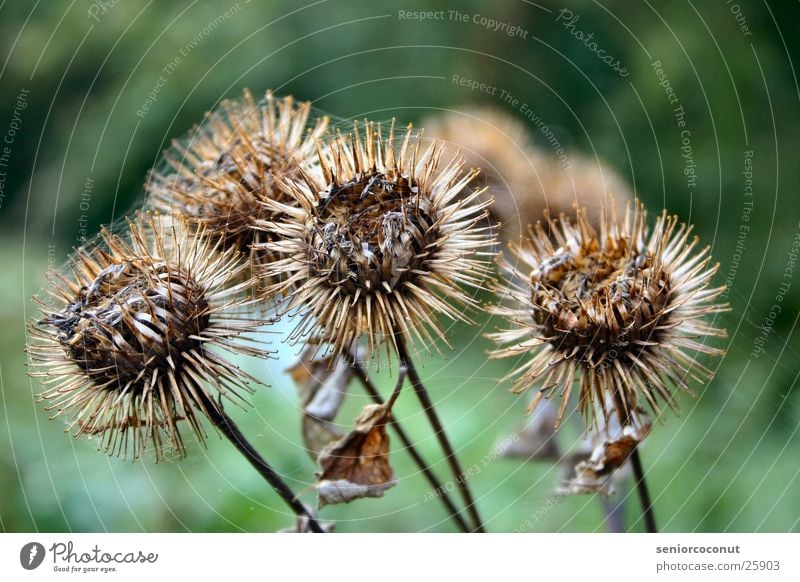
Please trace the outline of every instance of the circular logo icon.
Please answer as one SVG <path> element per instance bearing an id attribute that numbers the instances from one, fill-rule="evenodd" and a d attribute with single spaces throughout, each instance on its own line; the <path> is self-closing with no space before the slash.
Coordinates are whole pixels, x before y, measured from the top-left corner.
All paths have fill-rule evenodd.
<path id="1" fill-rule="evenodd" d="M 37 542 L 30 542 L 23 546 L 20 552 L 20 562 L 23 568 L 27 570 L 33 570 L 40 566 L 45 557 L 45 549 L 43 545 Z"/>

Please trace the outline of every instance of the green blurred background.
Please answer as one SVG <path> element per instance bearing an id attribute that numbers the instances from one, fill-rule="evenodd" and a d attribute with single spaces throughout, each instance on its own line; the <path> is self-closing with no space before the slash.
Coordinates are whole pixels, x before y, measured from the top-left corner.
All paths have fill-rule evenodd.
<path id="1" fill-rule="evenodd" d="M 187 460 L 156 465 L 105 458 L 89 441 L 72 441 L 33 399 L 39 387 L 25 376 L 25 322 L 35 314 L 29 297 L 41 287 L 48 264 L 62 264 L 84 227 L 93 233 L 141 202 L 143 178 L 169 140 L 184 133 L 223 97 L 238 97 L 244 87 L 293 95 L 338 118 L 366 116 L 413 121 L 442 108 L 458 110 L 477 103 L 505 107 L 498 99 L 451 83 L 454 74 L 503 87 L 539 112 L 569 151 L 599 155 L 631 182 L 637 195 L 656 211 L 665 206 L 693 224 L 721 265 L 719 283 L 741 253 L 729 298 L 727 354 L 697 401 L 682 396 L 683 414 L 656 426 L 642 448 L 659 521 L 666 531 L 800 531 L 800 423 L 798 309 L 800 275 L 785 278 L 792 241 L 799 231 L 800 92 L 795 68 L 800 42 L 793 30 L 800 12 L 798 2 L 626 2 L 405 2 L 363 1 L 273 2 L 60 1 L 1 3 L 0 131 L 7 144 L 0 208 L 0 527 L 4 531 L 272 531 L 292 524 L 279 500 L 227 443 L 212 435 L 207 449 L 194 445 Z M 524 421 L 525 397 L 516 397 L 495 380 L 507 372 L 507 362 L 487 362 L 479 327 L 457 326 L 449 330 L 456 349 L 444 359 L 428 358 L 423 371 L 465 467 L 481 467 L 471 481 L 490 531 L 513 531 L 530 519 L 533 531 L 604 531 L 602 507 L 592 496 L 551 499 L 564 474 L 558 466 L 499 459 L 483 462 L 496 443 Z M 246 363 L 273 386 L 254 395 L 255 409 L 234 413 L 244 430 L 298 491 L 309 486 L 315 467 L 301 449 L 296 394 L 284 370 L 293 363 L 293 350 L 284 346 L 279 361 Z M 392 456 L 400 483 L 383 498 L 323 509 L 322 518 L 337 519 L 339 531 L 451 531 L 440 505 L 425 499 L 426 485 L 401 450 Z M 687 114 L 698 184 L 687 189 L 680 130 L 651 63 L 660 61 Z M 439 459 L 438 450 L 409 391 L 396 409 L 428 458 Z M 763 354 L 753 357 L 753 343 L 784 281 L 790 282 Z M 622 78 L 569 31 L 583 30 L 630 71 Z M 743 223 L 746 151 L 752 151 L 753 209 L 750 222 Z M 472 21 L 476 14 L 518 26 L 528 34 L 511 37 Z M 445 10 L 445 19 L 423 22 L 400 18 L 399 11 Z M 563 5 L 580 17 L 571 30 L 556 20 Z M 356 386 L 343 418 L 351 418 L 365 401 Z M 626 504 L 626 527 L 638 531 L 636 499 Z M 143 115 L 136 114 L 162 76 L 157 101 Z M 743 250 L 735 248 L 742 223 L 751 226 Z M 184 51 L 181 63 L 167 74 L 163 69 Z M 447 12 L 456 9 L 469 17 L 464 23 Z"/>

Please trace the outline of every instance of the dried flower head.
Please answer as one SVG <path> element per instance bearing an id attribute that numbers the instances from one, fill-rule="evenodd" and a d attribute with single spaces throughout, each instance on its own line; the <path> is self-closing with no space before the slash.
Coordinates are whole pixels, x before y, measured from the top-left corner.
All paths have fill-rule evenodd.
<path id="1" fill-rule="evenodd" d="M 238 247 L 247 257 L 254 242 L 262 242 L 265 232 L 251 228 L 257 218 L 274 219 L 262 202 L 272 197 L 287 203 L 287 198 L 275 185 L 275 176 L 298 177 L 302 169 L 310 173 L 317 159 L 315 144 L 327 127 L 328 119 L 324 117 L 317 119 L 313 128 L 307 130 L 311 107 L 310 101 L 297 105 L 290 96 L 276 101 L 270 91 L 262 103 L 257 103 L 250 91 L 246 91 L 242 101 L 223 101 L 218 110 L 208 114 L 205 122 L 192 130 L 186 140 L 173 142 L 172 149 L 164 153 L 164 170 L 151 172 L 146 184 L 150 205 L 162 213 L 180 216 L 196 226 L 205 228 L 209 235 L 222 239 L 224 246 Z M 268 256 L 253 254 L 250 258 L 257 262 L 269 260 Z"/>
<path id="2" fill-rule="evenodd" d="M 498 108 L 486 107 L 474 107 L 461 111 L 432 115 L 421 122 L 427 134 L 446 143 L 448 148 L 461 150 L 470 166 L 483 168 L 480 179 L 488 186 L 495 200 L 491 212 L 502 225 L 499 233 L 505 241 L 517 241 L 528 225 L 543 219 L 545 210 L 557 217 L 561 212 L 570 213 L 576 203 L 586 208 L 587 216 L 592 225 L 599 226 L 603 208 L 609 204 L 612 195 L 618 202 L 632 199 L 631 188 L 620 175 L 601 160 L 573 153 L 568 156 L 557 153 L 554 149 L 535 145 L 529 130 L 521 120 Z"/>
<path id="3" fill-rule="evenodd" d="M 265 244 L 266 249 L 281 253 L 283 258 L 268 265 L 263 274 L 271 280 L 283 279 L 274 287 L 277 292 L 291 291 L 286 310 L 299 312 L 299 322 L 291 334 L 290 341 L 305 341 L 309 335 L 330 344 L 334 355 L 348 349 L 359 337 L 366 336 L 369 355 L 383 341 L 388 351 L 397 334 L 410 338 L 411 332 L 426 345 L 434 344 L 434 336 L 444 337 L 436 314 L 464 320 L 463 308 L 476 302 L 461 286 L 480 287 L 489 267 L 484 256 L 493 244 L 491 229 L 483 223 L 490 200 L 477 201 L 482 192 L 468 189 L 478 171 L 463 171 L 463 163 L 457 156 L 440 170 L 441 150 L 435 143 L 425 148 L 409 127 L 400 147 L 396 150 L 393 127 L 384 141 L 380 128 L 368 123 L 363 138 L 357 124 L 353 135 L 330 140 L 320 153 L 321 175 L 305 174 L 302 180 L 282 180 L 286 190 L 296 202 L 288 206 L 271 199 L 266 204 L 287 217 L 279 222 L 260 221 L 261 226 L 273 235 L 273 241 Z"/>
<path id="4" fill-rule="evenodd" d="M 598 234 L 579 208 L 576 222 L 549 220 L 549 233 L 539 222 L 521 248 L 512 249 L 519 260 L 514 267 L 503 260 L 500 265 L 511 275 L 508 286 L 500 290 L 512 304 L 491 309 L 511 321 L 512 328 L 489 335 L 503 347 L 492 353 L 492 357 L 531 356 L 509 376 L 517 376 L 513 389 L 519 393 L 538 383 L 541 387 L 531 405 L 531 410 L 544 398 L 560 396 L 562 400 L 557 417 L 560 422 L 579 376 L 579 408 L 586 420 L 604 424 L 613 410 L 637 426 L 644 402 L 659 416 L 662 402 L 678 410 L 670 385 L 688 389 L 687 375 L 701 382 L 712 377 L 711 371 L 696 361 L 691 352 L 719 355 L 723 352 L 704 343 L 709 336 L 723 336 L 725 332 L 703 321 L 705 316 L 724 310 L 725 306 L 713 303 L 725 288 L 710 288 L 710 281 L 718 266 L 710 266 L 709 248 L 697 250 L 698 238 L 689 239 L 692 228 L 663 212 L 650 232 L 642 204 L 628 207 L 622 224 L 615 218 L 605 218 Z"/>
<path id="5" fill-rule="evenodd" d="M 233 339 L 243 333 L 254 331 L 260 322 L 244 318 L 237 308 L 246 302 L 241 296 L 249 281 L 240 282 L 245 265 L 233 248 L 218 253 L 219 242 L 214 243 L 199 230 L 162 218 L 141 215 L 129 222 L 130 232 L 124 238 L 104 229 L 99 239 L 76 252 L 64 273 L 50 274 L 49 301 L 37 300 L 44 317 L 30 325 L 31 376 L 41 378 L 47 389 L 40 397 L 53 403 L 48 408 L 72 416 L 68 430 L 75 429 L 75 436 L 86 435 L 99 437 L 99 448 L 113 455 L 140 457 L 150 442 L 159 461 L 169 446 L 180 457 L 186 454 L 178 423 L 185 420 L 199 439 L 204 436 L 196 411 L 207 414 L 208 407 L 222 407 L 222 398 L 241 398 L 242 391 L 250 391 L 249 381 L 255 380 L 217 352 L 217 347 L 241 354 L 264 356 L 264 350 Z"/>

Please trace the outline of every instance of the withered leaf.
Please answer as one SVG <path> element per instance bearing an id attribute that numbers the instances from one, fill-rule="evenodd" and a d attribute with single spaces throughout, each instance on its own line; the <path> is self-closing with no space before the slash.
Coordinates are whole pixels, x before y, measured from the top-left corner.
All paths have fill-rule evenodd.
<path id="1" fill-rule="evenodd" d="M 343 360 L 336 361 L 331 357 L 316 359 L 309 359 L 304 352 L 297 364 L 287 369 L 296 385 L 304 411 L 311 416 L 324 420 L 330 421 L 334 419 L 343 401 L 350 383 L 354 375 L 353 369 Z"/>
<path id="2" fill-rule="evenodd" d="M 568 479 L 562 491 L 575 494 L 584 493 L 597 493 L 608 495 L 614 493 L 613 480 L 617 473 L 626 463 L 631 454 L 638 445 L 646 436 L 649 431 L 650 425 L 646 424 L 637 427 L 626 425 L 612 437 L 606 431 L 600 431 L 593 434 L 593 449 L 588 457 L 577 461 L 574 467 L 574 476 Z"/>
<path id="3" fill-rule="evenodd" d="M 315 418 L 308 415 L 304 414 L 302 420 L 302 436 L 304 445 L 307 451 L 315 461 L 318 457 L 325 448 L 343 437 L 343 433 L 331 422 Z"/>
<path id="4" fill-rule="evenodd" d="M 499 456 L 507 458 L 518 458 L 526 460 L 543 461 L 558 461 L 561 457 L 561 452 L 557 441 L 555 428 L 557 416 L 557 407 L 550 401 L 546 400 L 535 409 L 526 425 L 514 433 L 512 438 L 505 439 L 499 451 Z"/>
<path id="5" fill-rule="evenodd" d="M 322 470 L 317 485 L 320 507 L 331 504 L 346 503 L 358 498 L 369 497 L 382 497 L 385 490 L 396 484 L 389 460 L 389 438 L 386 431 L 386 423 L 390 413 L 386 406 L 373 404 L 366 406 L 356 420 L 353 430 L 341 439 L 325 448 L 319 456 L 319 464 Z"/>
<path id="6" fill-rule="evenodd" d="M 305 350 L 299 362 L 288 370 L 296 385 L 303 406 L 302 431 L 303 442 L 312 459 L 317 460 L 320 453 L 325 447 L 341 438 L 343 434 L 333 423 L 346 395 L 350 382 L 354 375 L 352 368 L 342 359 L 335 361 L 332 357 L 314 358 L 308 354 L 316 353 L 316 346 L 312 349 Z"/>

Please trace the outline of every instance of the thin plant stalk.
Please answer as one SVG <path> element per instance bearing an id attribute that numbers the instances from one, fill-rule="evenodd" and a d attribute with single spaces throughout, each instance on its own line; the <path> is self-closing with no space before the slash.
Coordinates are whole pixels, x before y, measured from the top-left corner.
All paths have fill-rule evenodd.
<path id="1" fill-rule="evenodd" d="M 638 494 L 642 510 L 642 517 L 644 524 L 646 533 L 657 533 L 657 528 L 654 511 L 637 444 L 634 448 L 629 458 L 633 471 L 635 484 Z M 620 424 L 623 427 L 630 424 L 630 415 L 625 411 L 627 410 L 618 394 L 615 391 L 615 405 Z"/>
<path id="2" fill-rule="evenodd" d="M 475 502 L 466 479 L 466 475 L 462 469 L 460 463 L 448 438 L 428 393 L 413 363 L 410 358 L 403 337 L 399 334 L 395 334 L 395 341 L 400 365 L 405 367 L 408 372 L 409 379 L 444 453 L 453 474 L 458 488 L 467 510 L 473 523 L 472 532 L 486 533 L 480 517 Z"/>
<path id="3" fill-rule="evenodd" d="M 461 531 L 468 532 L 472 529 L 462 516 L 460 511 L 455 505 L 444 487 L 428 464 L 418 451 L 397 419 L 392 415 L 388 421 L 412 459 L 423 474 L 432 488 L 437 494 L 450 516 L 456 523 Z M 375 404 L 383 404 L 384 401 L 378 390 L 372 382 L 361 365 L 354 358 L 350 358 L 349 364 L 367 393 Z"/>
<path id="4" fill-rule="evenodd" d="M 307 520 L 309 530 L 314 533 L 325 533 L 316 519 L 298 499 L 290 488 L 281 477 L 264 459 L 247 440 L 233 420 L 224 412 L 220 406 L 201 393 L 201 404 L 205 409 L 209 419 L 225 436 L 280 496 L 286 504 L 290 507 L 297 517 Z"/>
<path id="5" fill-rule="evenodd" d="M 391 412 L 395 403 L 401 392 L 407 376 L 407 369 L 403 366 L 401 366 L 395 386 L 390 396 L 385 405 L 387 410 L 391 417 Z"/>
<path id="6" fill-rule="evenodd" d="M 637 445 L 632 452 L 630 460 L 632 464 L 636 485 L 642 509 L 642 515 L 645 527 L 646 533 L 657 533 L 657 527 L 652 503 Z"/>

